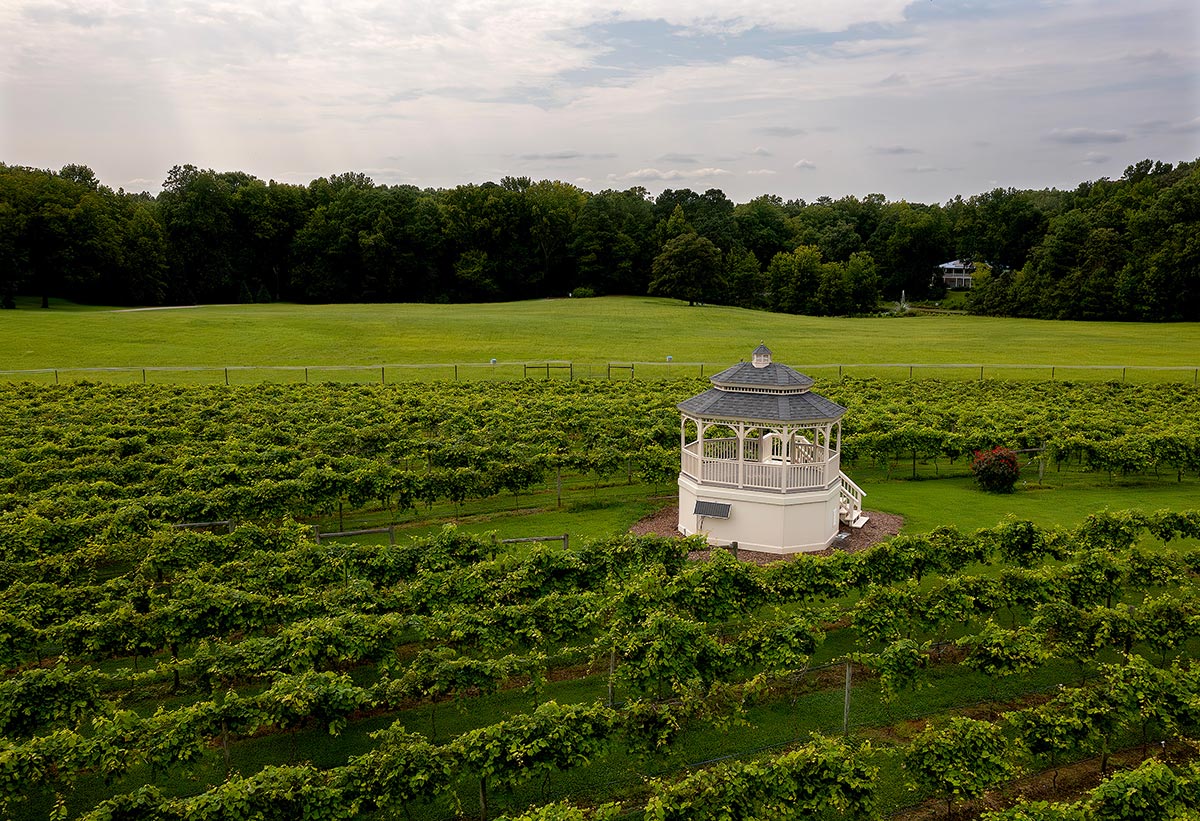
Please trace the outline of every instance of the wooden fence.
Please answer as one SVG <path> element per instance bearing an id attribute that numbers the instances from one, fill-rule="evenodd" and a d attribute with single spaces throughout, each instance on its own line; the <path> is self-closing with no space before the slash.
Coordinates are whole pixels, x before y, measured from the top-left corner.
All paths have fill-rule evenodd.
<path id="1" fill-rule="evenodd" d="M 595 363 L 549 360 L 536 362 L 514 362 L 299 366 L 283 365 L 97 367 L 0 370 L 0 381 L 60 384 L 84 381 L 123 384 L 186 384 L 335 383 L 382 384 L 439 382 L 602 379 L 613 380 L 661 380 L 712 376 L 730 363 L 678 362 L 609 362 Z M 1200 384 L 1200 366 L 1166 366 L 976 363 L 828 363 L 795 365 L 797 369 L 820 380 L 871 377 L 894 380 L 927 378 L 973 380 L 1166 382 Z"/>

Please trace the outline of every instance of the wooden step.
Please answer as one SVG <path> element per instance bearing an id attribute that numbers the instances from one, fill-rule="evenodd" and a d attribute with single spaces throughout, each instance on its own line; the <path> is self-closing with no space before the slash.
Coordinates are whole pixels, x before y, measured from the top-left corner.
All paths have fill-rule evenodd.
<path id="1" fill-rule="evenodd" d="M 855 529 L 859 529 L 865 525 L 869 521 L 869 517 L 865 515 L 860 514 L 854 521 L 850 523 L 850 527 Z"/>

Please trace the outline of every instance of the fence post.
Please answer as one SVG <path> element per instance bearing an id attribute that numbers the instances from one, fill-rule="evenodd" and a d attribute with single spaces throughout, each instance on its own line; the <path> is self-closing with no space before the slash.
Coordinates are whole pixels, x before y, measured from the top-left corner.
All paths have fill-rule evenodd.
<path id="1" fill-rule="evenodd" d="M 845 663 L 844 707 L 843 724 L 843 734 L 848 736 L 851 691 L 852 673 L 851 663 L 848 659 Z"/>
<path id="2" fill-rule="evenodd" d="M 388 528 L 389 542 L 392 547 L 395 547 L 395 524 L 391 523 Z"/>
<path id="3" fill-rule="evenodd" d="M 984 377 L 984 367 L 982 364 L 980 367 L 980 372 L 979 381 L 983 381 Z"/>
<path id="4" fill-rule="evenodd" d="M 612 709 L 614 696 L 613 689 L 613 680 L 615 675 L 616 657 L 616 649 L 614 646 L 610 652 L 610 658 L 608 682 L 607 688 L 608 692 L 608 706 Z"/>
<path id="5" fill-rule="evenodd" d="M 321 537 L 320 528 L 319 524 L 314 524 L 312 527 L 316 544 L 321 545 Z"/>
<path id="6" fill-rule="evenodd" d="M 565 551 L 569 549 L 569 533 L 564 533 L 562 536 L 563 549 Z"/>
<path id="7" fill-rule="evenodd" d="M 55 380 L 55 385 L 59 385 L 59 374 L 57 368 L 54 372 Z"/>
<path id="8" fill-rule="evenodd" d="M 146 385 L 146 369 L 142 367 L 142 383 Z"/>
<path id="9" fill-rule="evenodd" d="M 308 384 L 309 380 L 308 369 L 309 371 L 308 367 L 304 367 L 304 380 L 305 384 Z"/>
<path id="10" fill-rule="evenodd" d="M 228 368 L 227 367 L 223 369 L 224 371 L 224 382 L 227 387 L 229 384 Z"/>
<path id="11" fill-rule="evenodd" d="M 733 558 L 737 559 L 739 554 L 739 549 L 738 542 L 735 540 L 730 543 L 729 548 L 729 552 L 732 554 Z"/>
<path id="12" fill-rule="evenodd" d="M 1054 381 L 1055 379 L 1055 370 L 1056 370 L 1055 366 L 1052 366 L 1051 380 Z"/>
<path id="13" fill-rule="evenodd" d="M 454 378 L 457 383 L 459 380 L 459 375 L 458 366 L 456 363 L 454 366 Z"/>
<path id="14" fill-rule="evenodd" d="M 386 385 L 385 366 L 381 366 L 381 385 Z"/>

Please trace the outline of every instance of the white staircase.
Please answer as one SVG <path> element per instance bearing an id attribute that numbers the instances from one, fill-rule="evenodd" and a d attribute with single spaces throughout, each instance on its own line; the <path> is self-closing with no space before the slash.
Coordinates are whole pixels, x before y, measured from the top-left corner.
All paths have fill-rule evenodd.
<path id="1" fill-rule="evenodd" d="M 865 492 L 843 473 L 839 471 L 840 486 L 839 497 L 840 495 L 839 514 L 841 521 L 847 524 L 852 528 L 859 529 L 869 521 L 869 517 L 864 515 L 862 502 L 865 497 Z"/>

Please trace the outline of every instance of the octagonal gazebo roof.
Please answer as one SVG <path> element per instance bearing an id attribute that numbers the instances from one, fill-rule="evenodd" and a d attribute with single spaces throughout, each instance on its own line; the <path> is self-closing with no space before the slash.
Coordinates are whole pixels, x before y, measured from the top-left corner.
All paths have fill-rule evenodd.
<path id="1" fill-rule="evenodd" d="M 837 421 L 847 409 L 810 390 L 813 379 L 785 365 L 771 361 L 771 351 L 761 344 L 755 351 L 751 362 L 741 362 L 709 378 L 714 387 L 677 405 L 678 409 L 686 414 L 707 419 L 808 423 Z"/>

